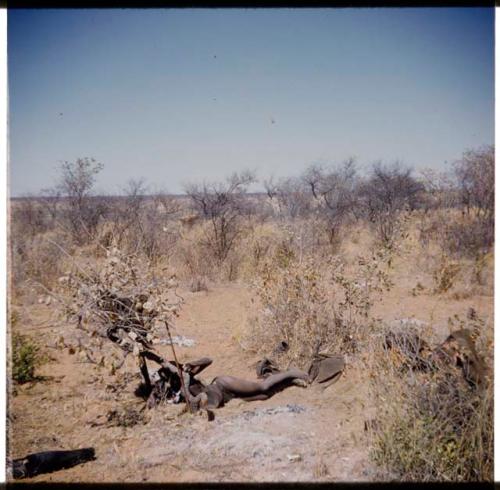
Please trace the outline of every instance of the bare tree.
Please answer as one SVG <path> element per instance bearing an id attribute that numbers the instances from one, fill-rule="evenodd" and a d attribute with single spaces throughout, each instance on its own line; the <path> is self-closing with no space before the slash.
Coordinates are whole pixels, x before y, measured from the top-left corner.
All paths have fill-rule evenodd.
<path id="1" fill-rule="evenodd" d="M 425 191 L 422 196 L 423 205 L 426 215 L 431 209 L 450 208 L 457 206 L 457 188 L 455 178 L 447 172 L 440 172 L 434 169 L 427 168 L 420 171 L 421 181 Z"/>
<path id="2" fill-rule="evenodd" d="M 355 188 L 356 184 L 356 170 L 354 158 L 349 158 L 338 168 L 314 164 L 307 169 L 302 176 L 303 182 L 307 185 L 316 201 L 319 213 L 326 222 L 330 244 L 333 243 L 338 239 L 340 228 L 354 213 L 357 205 Z"/>
<path id="3" fill-rule="evenodd" d="M 145 183 L 144 179 L 130 179 L 122 190 L 121 195 L 107 198 L 108 204 L 107 214 L 108 222 L 108 230 L 103 238 L 104 246 L 110 245 L 113 240 L 119 247 L 124 246 L 126 241 L 128 246 L 136 251 L 137 244 L 140 240 L 140 225 L 142 217 L 142 213 L 148 189 Z M 132 246 L 131 242 L 135 243 Z"/>
<path id="4" fill-rule="evenodd" d="M 494 191 L 495 163 L 494 146 L 488 146 L 475 150 L 467 150 L 463 155 L 462 159 L 455 163 L 455 172 L 458 182 L 459 192 L 461 203 L 464 207 L 467 214 L 473 213 L 477 218 L 489 225 L 493 227 L 494 219 Z"/>
<path id="5" fill-rule="evenodd" d="M 46 218 L 48 226 L 53 227 L 57 224 L 59 215 L 61 197 L 61 193 L 60 189 L 56 188 L 48 188 L 42 190 L 39 195 L 38 199 L 44 211 Z"/>
<path id="6" fill-rule="evenodd" d="M 495 186 L 494 181 L 495 169 L 494 146 L 488 146 L 474 150 L 467 150 L 463 155 L 462 159 L 456 162 L 454 167 L 458 190 L 459 202 L 462 207 L 463 222 L 453 224 L 448 227 L 446 244 L 450 252 L 455 253 L 473 255 L 487 251 L 494 242 L 494 214 Z"/>
<path id="7" fill-rule="evenodd" d="M 168 191 L 164 189 L 158 189 L 153 194 L 153 198 L 155 205 L 161 213 L 164 216 L 168 218 L 176 215 L 181 209 L 181 207 L 178 198 L 168 193 Z"/>
<path id="8" fill-rule="evenodd" d="M 284 218 L 289 218 L 294 219 L 299 217 L 303 217 L 308 215 L 311 209 L 311 200 L 308 195 L 307 188 L 302 180 L 294 177 L 287 178 L 283 178 L 275 182 L 272 177 L 264 181 L 264 186 L 269 199 L 277 201 L 280 216 Z"/>
<path id="9" fill-rule="evenodd" d="M 92 199 L 92 190 L 95 183 L 96 175 L 103 169 L 103 165 L 92 158 L 79 158 L 74 162 L 63 162 L 60 167 L 61 174 L 57 189 L 61 195 L 67 198 L 67 205 L 63 206 L 62 214 L 72 233 L 74 239 L 79 243 L 85 242 L 94 234 L 100 217 L 104 214 L 105 208 L 104 202 Z"/>
<path id="10" fill-rule="evenodd" d="M 361 203 L 370 222 L 376 225 L 379 236 L 382 241 L 390 243 L 397 225 L 396 217 L 402 210 L 413 210 L 419 206 L 422 193 L 425 189 L 422 183 L 413 177 L 411 168 L 406 168 L 397 160 L 394 164 L 388 166 L 378 162 L 373 165 L 371 174 L 360 188 Z"/>
<path id="11" fill-rule="evenodd" d="M 45 218 L 44 208 L 35 196 L 31 195 L 27 195 L 11 201 L 11 211 L 12 227 L 17 231 L 12 235 L 32 238 L 38 233 L 45 231 L 47 228 L 47 221 Z"/>
<path id="12" fill-rule="evenodd" d="M 241 232 L 241 218 L 250 211 L 246 195 L 249 185 L 257 181 L 254 172 L 244 171 L 240 173 L 234 173 L 222 183 L 208 183 L 196 184 L 192 183 L 185 186 L 185 192 L 190 197 L 193 207 L 200 215 L 211 222 L 210 232 L 206 236 L 207 244 L 213 251 L 219 262 L 224 261 L 234 244 L 236 239 Z"/>

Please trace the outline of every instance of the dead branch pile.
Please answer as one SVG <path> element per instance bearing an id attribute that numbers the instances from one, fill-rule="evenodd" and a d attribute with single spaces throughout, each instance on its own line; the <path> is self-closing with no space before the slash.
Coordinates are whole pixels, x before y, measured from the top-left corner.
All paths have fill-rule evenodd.
<path id="1" fill-rule="evenodd" d="M 73 293 L 68 310 L 78 321 L 78 326 L 85 329 L 95 336 L 106 337 L 127 352 L 133 352 L 137 354 L 144 349 L 150 349 L 158 341 L 159 329 L 163 327 L 165 321 L 170 322 L 177 315 L 182 299 L 176 292 L 177 285 L 175 277 L 163 278 L 154 277 L 140 262 L 136 256 L 123 254 L 118 248 L 112 248 L 106 252 L 106 259 L 99 269 L 76 269 L 67 281 Z"/>
<path id="2" fill-rule="evenodd" d="M 99 268 L 81 267 L 75 265 L 75 269 L 67 279 L 66 283 L 70 293 L 65 305 L 68 313 L 78 322 L 78 327 L 88 333 L 89 341 L 84 347 L 89 362 L 105 365 L 104 346 L 103 339 L 108 339 L 122 351 L 122 362 L 111 361 L 111 374 L 122 366 L 128 353 L 133 353 L 137 358 L 145 384 L 144 398 L 149 398 L 151 391 L 163 393 L 166 388 L 162 373 L 166 364 L 171 365 L 154 352 L 154 344 L 161 343 L 166 333 L 170 334 L 167 326 L 172 325 L 182 303 L 182 298 L 176 292 L 177 284 L 175 276 L 156 277 L 151 270 L 134 255 L 126 255 L 115 247 L 107 250 L 105 259 Z M 153 360 L 161 366 L 152 384 L 145 363 L 145 359 Z M 112 357 L 114 352 L 107 356 Z"/>
<path id="3" fill-rule="evenodd" d="M 192 377 L 213 361 L 206 358 L 183 365 L 177 359 L 171 334 L 171 328 L 183 300 L 176 292 L 177 282 L 174 276 L 156 277 L 152 269 L 143 264 L 136 255 L 123 253 L 117 247 L 106 249 L 106 256 L 99 269 L 93 267 L 83 268 L 75 264 L 75 270 L 64 281 L 70 292 L 70 298 L 65 304 L 66 310 L 78 323 L 78 327 L 89 334 L 89 344 L 81 346 L 90 362 L 105 365 L 105 353 L 104 338 L 112 341 L 109 345 L 118 346 L 123 354 L 121 363 L 111 365 L 111 375 L 122 366 L 127 355 L 131 352 L 136 357 L 143 382 L 134 393 L 146 400 L 146 407 L 151 408 L 161 403 L 177 403 L 186 402 L 190 411 L 197 409 L 192 403 L 190 389 L 199 393 L 203 387 L 202 383 Z M 172 345 L 173 362 L 169 362 L 155 351 L 154 344 L 166 344 Z M 124 423 L 134 422 L 114 414 L 109 422 Z M 148 369 L 147 360 L 154 362 L 159 367 L 152 374 Z M 101 361 L 96 362 L 96 349 L 101 357 Z"/>
<path id="4" fill-rule="evenodd" d="M 402 371 L 406 370 L 429 371 L 443 370 L 445 365 L 461 368 L 463 379 L 472 386 L 480 386 L 487 375 L 487 369 L 484 359 L 477 353 L 475 343 L 475 336 L 473 332 L 466 328 L 453 331 L 445 340 L 433 349 L 412 327 L 408 329 L 391 330 L 386 333 L 383 342 L 383 346 L 386 351 L 390 351 L 391 359 Z"/>

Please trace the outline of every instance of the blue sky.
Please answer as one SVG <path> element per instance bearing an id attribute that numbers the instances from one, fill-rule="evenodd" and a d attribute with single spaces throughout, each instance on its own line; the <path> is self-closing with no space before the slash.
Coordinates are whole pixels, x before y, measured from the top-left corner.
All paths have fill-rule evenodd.
<path id="1" fill-rule="evenodd" d="M 445 162 L 458 159 L 464 149 L 494 142 L 494 9 L 432 9 L 90 10 L 33 10 L 8 12 L 10 191 L 15 196 L 54 185 L 58 162 L 87 156 L 95 158 L 106 166 L 98 178 L 98 191 L 117 193 L 130 179 L 144 177 L 152 186 L 178 193 L 185 182 L 204 179 L 219 180 L 232 171 L 247 168 L 257 169 L 259 177 L 296 175 L 314 161 L 337 162 L 354 155 L 362 167 L 380 159 L 389 162 L 398 159 L 417 168 L 446 168 Z"/>

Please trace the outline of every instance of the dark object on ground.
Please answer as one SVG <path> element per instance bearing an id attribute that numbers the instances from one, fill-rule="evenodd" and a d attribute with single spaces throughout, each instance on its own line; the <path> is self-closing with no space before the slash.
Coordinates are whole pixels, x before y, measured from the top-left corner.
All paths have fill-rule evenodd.
<path id="1" fill-rule="evenodd" d="M 59 470 L 72 467 L 76 465 L 90 461 L 95 459 L 95 451 L 93 447 L 73 450 L 49 451 L 30 454 L 23 458 L 13 460 L 13 477 L 16 479 L 31 477 L 44 473 L 48 473 Z"/>
<path id="2" fill-rule="evenodd" d="M 343 355 L 338 355 L 318 354 L 314 357 L 309 370 L 309 374 L 310 382 L 316 381 L 318 383 L 323 383 L 330 381 L 328 386 L 339 379 L 345 367 L 345 361 Z"/>
<path id="3" fill-rule="evenodd" d="M 287 351 L 288 351 L 289 347 L 288 343 L 285 341 L 281 341 L 275 348 L 273 351 L 272 355 L 278 355 Z"/>
<path id="4" fill-rule="evenodd" d="M 376 431 L 380 429 L 380 422 L 376 419 L 369 419 L 364 421 L 364 431 Z"/>
<path id="5" fill-rule="evenodd" d="M 273 374 L 280 372 L 278 365 L 272 360 L 268 358 L 265 358 L 257 363 L 256 369 L 257 377 L 260 378 L 265 378 Z"/>
<path id="6" fill-rule="evenodd" d="M 321 383 L 331 382 L 325 388 L 339 379 L 345 367 L 345 361 L 343 355 L 327 354 L 321 354 L 317 353 L 313 358 L 308 371 L 309 377 L 307 381 L 310 383 L 314 382 Z M 257 363 L 256 370 L 258 378 L 266 378 L 272 375 L 282 372 L 279 367 L 276 361 L 266 357 Z M 285 352 L 288 348 L 288 344 L 283 340 L 273 352 Z"/>
<path id="7" fill-rule="evenodd" d="M 258 378 L 265 378 L 273 374 L 281 372 L 277 362 L 273 358 L 278 357 L 289 350 L 289 344 L 285 341 L 280 341 L 277 345 L 273 350 L 270 358 L 266 357 L 259 361 L 256 366 L 256 372 Z"/>

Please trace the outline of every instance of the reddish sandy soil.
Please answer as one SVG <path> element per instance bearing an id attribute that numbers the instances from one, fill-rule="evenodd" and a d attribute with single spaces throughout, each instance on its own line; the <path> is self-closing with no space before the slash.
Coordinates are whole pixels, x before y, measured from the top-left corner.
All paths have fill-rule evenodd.
<path id="1" fill-rule="evenodd" d="M 195 415 L 180 413 L 182 407 L 174 405 L 161 406 L 146 413 L 147 422 L 130 427 L 110 427 L 94 423 L 110 410 L 126 407 L 140 409 L 143 402 L 132 393 L 139 383 L 138 371 L 131 356 L 118 374 L 111 376 L 107 369 L 85 362 L 66 348 L 58 349 L 46 347 L 51 359 L 39 369 L 46 380 L 17 387 L 17 395 L 10 398 L 10 453 L 14 458 L 36 451 L 94 446 L 97 460 L 73 468 L 35 477 L 32 481 L 130 482 L 243 481 L 355 481 L 376 479 L 377 471 L 369 460 L 369 443 L 363 422 L 372 416 L 366 383 L 367 374 L 349 365 L 340 380 L 325 390 L 316 385 L 305 388 L 294 386 L 265 401 L 249 402 L 234 400 L 215 412 L 215 420 L 209 423 L 205 414 Z M 195 340 L 195 346 L 176 348 L 181 361 L 208 356 L 215 362 L 199 377 L 207 381 L 220 374 L 230 374 L 254 380 L 257 356 L 242 349 L 238 341 L 249 317 L 254 313 L 249 290 L 244 286 L 232 284 L 210 288 L 209 292 L 183 293 L 185 302 L 174 333 Z M 460 300 L 429 294 L 411 295 L 409 291 L 419 279 L 419 271 L 416 265 L 397 278 L 398 287 L 376 304 L 373 313 L 389 322 L 408 317 L 431 323 L 439 339 L 447 333 L 447 318 L 457 313 L 464 315 L 471 305 L 492 326 L 493 296 L 471 296 Z M 78 336 L 83 334 L 72 325 L 52 318 L 52 307 L 36 304 L 20 309 L 19 331 L 33 335 L 42 345 L 51 346 L 62 335 L 67 345 L 76 345 Z M 171 359 L 169 346 L 160 346 L 158 350 Z"/>

